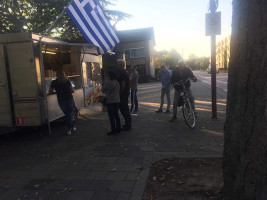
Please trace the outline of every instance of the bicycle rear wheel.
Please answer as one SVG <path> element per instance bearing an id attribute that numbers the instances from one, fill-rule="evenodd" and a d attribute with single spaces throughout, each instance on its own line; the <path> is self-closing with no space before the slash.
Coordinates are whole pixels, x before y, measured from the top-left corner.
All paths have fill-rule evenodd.
<path id="1" fill-rule="evenodd" d="M 187 99 L 185 103 L 183 105 L 183 116 L 187 125 L 192 129 L 196 126 L 196 120 L 194 110 L 192 108 L 190 101 Z"/>

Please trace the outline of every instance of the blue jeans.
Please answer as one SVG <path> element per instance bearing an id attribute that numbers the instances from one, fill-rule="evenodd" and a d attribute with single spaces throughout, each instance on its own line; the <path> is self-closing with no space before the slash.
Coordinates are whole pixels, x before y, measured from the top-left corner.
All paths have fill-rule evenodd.
<path id="1" fill-rule="evenodd" d="M 130 110 L 132 113 L 134 107 L 134 111 L 137 111 L 138 109 L 138 104 L 137 93 L 137 89 L 131 89 L 131 106 Z"/>
<path id="2" fill-rule="evenodd" d="M 167 100 L 167 111 L 168 109 L 169 111 L 171 102 L 170 97 L 170 86 L 166 86 L 166 87 L 161 89 L 161 99 L 160 108 L 158 109 L 162 110 L 163 108 L 164 102 L 164 98 L 166 94 Z"/>
<path id="3" fill-rule="evenodd" d="M 73 120 L 72 115 L 74 103 L 74 100 L 73 99 L 69 99 L 61 102 L 57 102 L 59 103 L 59 106 L 65 115 L 66 120 L 68 128 L 68 130 L 71 130 L 73 127 Z"/>

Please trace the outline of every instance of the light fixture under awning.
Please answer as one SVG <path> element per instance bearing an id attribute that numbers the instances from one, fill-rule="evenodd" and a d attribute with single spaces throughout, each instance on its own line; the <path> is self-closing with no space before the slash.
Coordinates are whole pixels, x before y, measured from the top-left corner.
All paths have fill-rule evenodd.
<path id="1" fill-rule="evenodd" d="M 51 54 L 55 55 L 56 53 L 55 52 L 47 51 L 42 51 L 42 53 Z"/>

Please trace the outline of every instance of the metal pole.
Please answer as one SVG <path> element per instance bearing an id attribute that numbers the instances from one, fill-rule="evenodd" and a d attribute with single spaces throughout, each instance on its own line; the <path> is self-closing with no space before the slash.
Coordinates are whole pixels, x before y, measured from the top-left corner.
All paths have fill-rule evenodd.
<path id="1" fill-rule="evenodd" d="M 212 118 L 217 118 L 217 107 L 216 90 L 216 35 L 212 35 L 211 38 L 211 87 L 212 87 L 211 91 L 212 95 Z"/>
<path id="2" fill-rule="evenodd" d="M 49 32 L 53 29 L 55 25 L 62 16 L 64 15 L 65 11 L 67 8 L 72 2 L 72 0 L 67 4 L 69 5 L 65 6 L 61 13 L 57 16 L 56 20 L 54 21 L 53 22 L 49 27 L 42 35 L 39 39 L 39 43 L 41 41 L 43 37 L 45 37 L 48 33 L 49 35 Z"/>
<path id="3" fill-rule="evenodd" d="M 217 118 L 217 112 L 216 87 L 216 36 L 213 32 L 213 34 L 211 34 L 211 84 L 212 102 L 212 118 Z M 210 13 L 215 13 L 217 8 L 218 2 L 219 1 L 214 0 L 210 0 Z"/>

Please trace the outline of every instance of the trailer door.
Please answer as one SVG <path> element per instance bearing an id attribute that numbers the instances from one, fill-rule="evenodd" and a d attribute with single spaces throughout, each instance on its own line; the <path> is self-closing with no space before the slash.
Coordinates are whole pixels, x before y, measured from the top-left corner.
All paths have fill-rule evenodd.
<path id="1" fill-rule="evenodd" d="M 14 107 L 15 115 L 16 126 L 39 126 L 41 123 L 39 100 L 38 85 L 35 64 L 32 41 L 12 43 L 7 44 L 8 58 L 9 62 L 10 76 L 12 88 L 12 95 L 14 103 Z"/>
<path id="2" fill-rule="evenodd" d="M 9 93 L 9 88 L 8 84 L 6 67 L 4 50 L 4 46 L 0 44 L 0 126 L 5 127 L 11 127 L 12 125 L 12 118 Z"/>

